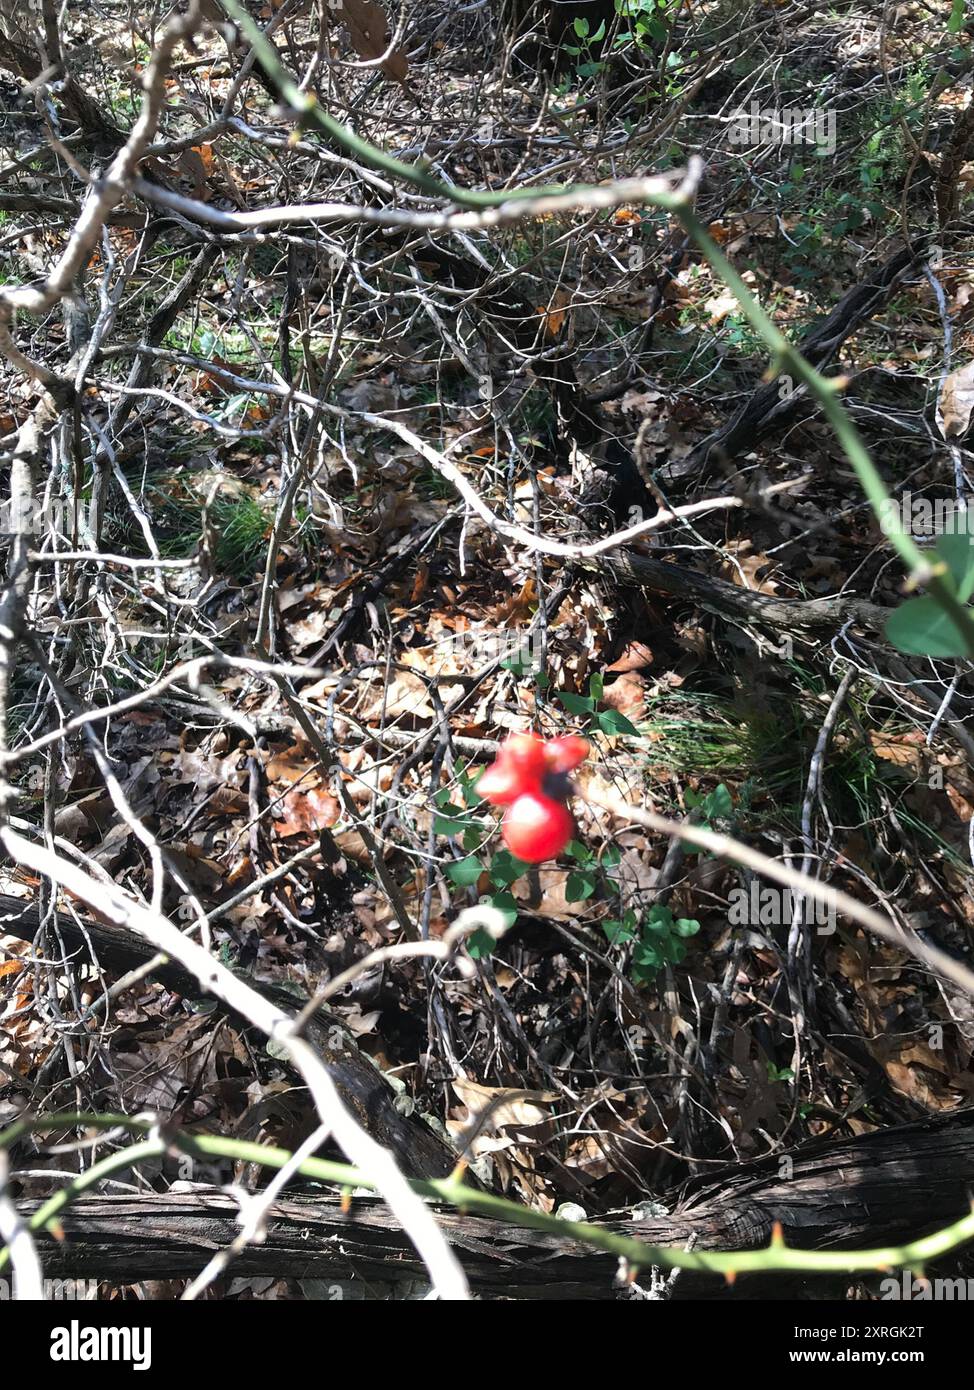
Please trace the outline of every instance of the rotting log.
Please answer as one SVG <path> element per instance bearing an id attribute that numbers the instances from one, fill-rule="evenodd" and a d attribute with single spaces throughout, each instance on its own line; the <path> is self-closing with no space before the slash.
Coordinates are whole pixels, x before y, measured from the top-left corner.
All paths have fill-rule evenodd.
<path id="1" fill-rule="evenodd" d="M 724 1169 L 703 1181 L 696 1179 L 673 1194 L 670 1217 L 606 1223 L 613 1230 L 652 1243 L 682 1247 L 693 1237 L 695 1250 L 755 1248 L 768 1244 L 774 1223 L 780 1221 L 787 1244 L 806 1249 L 864 1249 L 905 1242 L 949 1224 L 969 1211 L 974 1174 L 974 1108 L 846 1140 L 813 1140 L 790 1153 Z M 190 1276 L 237 1234 L 237 1202 L 215 1188 L 131 1196 L 84 1195 L 60 1214 L 63 1236 L 37 1238 L 46 1276 L 87 1278 L 119 1283 Z M 346 1215 L 337 1196 L 324 1192 L 286 1196 L 272 1207 L 264 1243 L 248 1247 L 232 1265 L 234 1275 L 326 1280 L 399 1281 L 424 1277 L 421 1262 L 381 1201 L 357 1197 Z M 550 1300 L 612 1299 L 616 1258 L 554 1233 L 519 1227 L 513 1223 L 442 1209 L 437 1217 L 458 1252 L 473 1288 L 484 1297 Z M 776 1274 L 743 1276 L 730 1290 L 719 1277 L 685 1272 L 674 1284 L 673 1298 L 822 1296 L 842 1293 L 847 1279 Z M 36 1202 L 18 1201 L 24 1215 L 36 1209 Z"/>

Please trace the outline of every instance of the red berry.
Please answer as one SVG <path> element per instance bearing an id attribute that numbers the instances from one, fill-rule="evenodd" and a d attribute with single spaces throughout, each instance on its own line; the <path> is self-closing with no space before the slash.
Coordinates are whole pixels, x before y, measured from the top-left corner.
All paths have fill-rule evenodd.
<path id="1" fill-rule="evenodd" d="M 588 756 L 591 747 L 585 739 L 574 735 L 547 740 L 534 733 L 511 735 L 500 745 L 494 763 L 483 772 L 477 784 L 478 793 L 494 805 L 508 806 L 522 793 L 543 791 L 556 798 L 568 796 L 566 775 Z M 552 776 L 563 778 L 560 784 L 551 781 Z"/>
<path id="2" fill-rule="evenodd" d="M 521 773 L 513 764 L 503 759 L 499 753 L 497 760 L 480 775 L 476 785 L 477 794 L 494 805 L 503 806 L 511 804 L 524 789 L 524 781 Z"/>
<path id="3" fill-rule="evenodd" d="M 512 735 L 500 745 L 495 761 L 479 778 L 476 789 L 480 795 L 495 805 L 505 806 L 511 804 L 522 793 L 539 789 L 548 765 L 545 740 L 533 733 Z"/>
<path id="4" fill-rule="evenodd" d="M 548 743 L 540 735 L 533 733 L 511 735 L 501 746 L 498 756 L 511 763 L 527 778 L 538 778 L 546 771 Z"/>
<path id="5" fill-rule="evenodd" d="M 571 735 L 558 737 L 548 741 L 545 748 L 545 758 L 549 771 L 557 773 L 566 773 L 571 771 L 587 758 L 591 750 L 587 740 L 578 736 Z"/>
<path id="6" fill-rule="evenodd" d="M 574 821 L 566 804 L 537 792 L 526 792 L 518 797 L 506 810 L 502 824 L 502 838 L 513 856 L 527 863 L 539 863 L 558 856 L 573 837 Z"/>

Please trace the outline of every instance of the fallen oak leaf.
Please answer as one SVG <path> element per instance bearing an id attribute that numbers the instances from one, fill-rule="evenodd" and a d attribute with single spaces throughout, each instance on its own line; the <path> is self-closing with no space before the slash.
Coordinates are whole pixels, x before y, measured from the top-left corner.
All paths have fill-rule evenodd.
<path id="1" fill-rule="evenodd" d="M 952 372 L 945 381 L 941 399 L 941 409 L 945 437 L 959 438 L 967 432 L 974 412 L 974 358 L 970 362 Z"/>
<path id="2" fill-rule="evenodd" d="M 359 57 L 367 61 L 383 60 L 378 65 L 385 74 L 401 84 L 405 84 L 408 71 L 407 59 L 399 49 L 389 51 L 391 36 L 386 15 L 379 5 L 370 0 L 330 0 L 323 13 L 332 15 L 346 26 L 352 45 Z"/>

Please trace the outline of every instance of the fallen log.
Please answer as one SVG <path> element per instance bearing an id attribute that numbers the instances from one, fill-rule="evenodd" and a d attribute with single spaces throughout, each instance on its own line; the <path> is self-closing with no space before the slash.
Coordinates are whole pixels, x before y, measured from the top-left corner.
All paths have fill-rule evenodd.
<path id="1" fill-rule="evenodd" d="M 834 633 L 850 620 L 868 631 L 881 632 L 892 610 L 854 596 L 838 596 L 810 599 L 786 599 L 768 595 L 711 577 L 699 571 L 624 549 L 575 563 L 604 574 L 609 573 L 619 584 L 644 588 L 688 601 L 721 617 L 747 624 L 763 623 L 787 635 L 823 629 Z"/>
<path id="2" fill-rule="evenodd" d="M 670 1216 L 603 1223 L 613 1230 L 657 1245 L 732 1250 L 766 1246 L 778 1221 L 787 1244 L 806 1249 L 864 1249 L 904 1242 L 945 1226 L 968 1212 L 974 1175 L 974 1107 L 846 1140 L 817 1139 L 788 1154 L 775 1155 L 691 1181 L 673 1194 Z M 84 1195 L 61 1213 L 59 1235 L 37 1238 L 46 1275 L 122 1282 L 190 1276 L 237 1234 L 237 1203 L 216 1188 L 132 1196 Z M 338 1196 L 320 1193 L 285 1197 L 273 1206 L 264 1243 L 247 1247 L 233 1266 L 233 1274 L 297 1279 L 382 1281 L 424 1278 L 422 1266 L 410 1243 L 378 1199 L 355 1198 L 347 1215 Z M 604 1300 L 613 1297 L 614 1257 L 557 1234 L 443 1208 L 437 1217 L 459 1254 L 473 1288 L 486 1297 Z M 788 1297 L 842 1293 L 847 1280 L 777 1275 L 744 1275 L 729 1291 L 721 1278 L 687 1271 L 675 1283 L 673 1297 Z M 24 1216 L 36 1209 L 37 1202 L 19 1201 Z"/>

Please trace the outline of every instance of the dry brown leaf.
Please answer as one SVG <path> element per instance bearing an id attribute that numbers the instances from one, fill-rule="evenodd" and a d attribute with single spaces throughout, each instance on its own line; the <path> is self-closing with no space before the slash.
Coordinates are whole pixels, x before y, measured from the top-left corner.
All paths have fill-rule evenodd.
<path id="1" fill-rule="evenodd" d="M 974 816 L 974 803 L 949 781 L 945 786 L 945 792 L 956 814 L 962 823 L 967 824 Z"/>
<path id="2" fill-rule="evenodd" d="M 960 1102 L 960 1097 L 945 1087 L 936 1083 L 934 1078 L 928 1078 L 921 1068 L 905 1065 L 899 1062 L 888 1060 L 883 1065 L 893 1089 L 920 1104 L 926 1109 L 932 1111 L 942 1111 L 956 1108 Z"/>
<path id="3" fill-rule="evenodd" d="M 360 58 L 372 62 L 387 53 L 391 37 L 387 18 L 382 8 L 371 0 L 339 0 L 338 5 L 329 5 L 324 12 L 333 13 L 347 28 L 352 44 Z M 401 50 L 392 50 L 378 66 L 388 76 L 401 83 L 405 81 L 408 71 L 407 61 Z"/>
<path id="4" fill-rule="evenodd" d="M 921 749 L 925 741 L 922 731 L 917 730 L 901 734 L 892 735 L 877 731 L 870 731 L 870 741 L 876 756 L 895 765 L 909 767 L 919 775 L 923 769 L 923 760 Z"/>
<path id="5" fill-rule="evenodd" d="M 734 295 L 726 291 L 723 293 L 715 296 L 705 302 L 703 307 L 709 316 L 710 324 L 715 325 L 721 323 L 724 319 L 738 310 L 738 303 Z"/>
<path id="6" fill-rule="evenodd" d="M 210 193 L 207 184 L 207 170 L 198 148 L 194 147 L 181 152 L 178 157 L 177 164 L 182 174 L 191 181 L 193 188 L 193 196 L 196 200 L 205 202 L 209 200 Z"/>
<path id="7" fill-rule="evenodd" d="M 535 1090 L 524 1090 L 506 1087 L 490 1087 L 462 1078 L 454 1078 L 451 1084 L 457 1096 L 470 1112 L 469 1125 L 489 1111 L 484 1128 L 490 1131 L 511 1127 L 532 1128 L 546 1123 L 549 1117 L 545 1108 L 559 1099 L 558 1093 Z"/>
<path id="8" fill-rule="evenodd" d="M 606 706 L 613 708 L 633 719 L 641 718 L 645 713 L 645 679 L 634 671 L 627 671 L 622 674 L 610 685 L 604 688 L 602 702 Z"/>
<path id="9" fill-rule="evenodd" d="M 946 437 L 961 437 L 968 431 L 974 409 L 974 358 L 971 361 L 949 374 L 944 384 L 941 401 L 944 432 Z"/>
<path id="10" fill-rule="evenodd" d="M 565 291 L 560 289 L 554 292 L 547 306 L 538 306 L 537 311 L 544 319 L 544 329 L 546 336 L 554 338 L 561 332 L 567 317 L 567 309 L 572 297 Z"/>
<path id="11" fill-rule="evenodd" d="M 197 146 L 191 147 L 193 153 L 197 155 L 207 176 L 213 171 L 215 157 L 212 144 L 208 143 L 204 143 Z"/>
<path id="12" fill-rule="evenodd" d="M 652 665 L 654 660 L 654 655 L 652 651 L 645 643 L 634 641 L 628 644 L 619 658 L 610 665 L 605 667 L 606 673 L 625 673 L 642 670 Z"/>
<path id="13" fill-rule="evenodd" d="M 282 806 L 284 814 L 276 823 L 277 832 L 283 839 L 297 835 L 313 833 L 320 829 L 330 828 L 339 819 L 339 804 L 336 798 L 320 788 L 313 788 L 307 791 L 294 789 L 285 795 Z"/>

